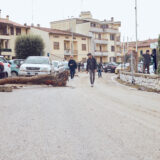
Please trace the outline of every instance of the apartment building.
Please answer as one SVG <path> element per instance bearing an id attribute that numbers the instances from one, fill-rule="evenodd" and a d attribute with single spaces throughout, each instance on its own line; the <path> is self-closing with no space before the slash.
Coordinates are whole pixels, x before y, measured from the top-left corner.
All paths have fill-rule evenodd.
<path id="1" fill-rule="evenodd" d="M 9 21 L 9 16 L 6 16 L 6 18 L 1 18 L 0 16 L 0 55 L 2 55 L 6 57 L 4 58 L 11 59 L 15 57 L 15 41 L 17 37 L 17 36 L 22 35 L 26 35 L 28 33 L 29 29 L 29 27 L 22 25 L 19 24 L 10 20 Z"/>
<path id="2" fill-rule="evenodd" d="M 84 35 L 67 31 L 55 29 L 41 27 L 39 26 L 35 27 L 31 27 L 29 34 L 41 36 L 45 44 L 45 56 L 50 56 L 51 59 L 58 60 L 67 60 L 70 58 L 71 54 L 75 60 L 78 61 L 86 61 L 88 52 L 90 52 L 90 45 L 91 37 Z"/>
<path id="3" fill-rule="evenodd" d="M 121 22 L 118 22 L 114 21 L 114 18 L 111 18 L 111 20 L 106 20 L 102 21 L 95 19 L 92 18 L 91 12 L 81 12 L 79 18 L 73 18 L 59 21 L 55 21 L 50 23 L 52 29 L 59 29 L 69 31 L 71 31 L 82 34 L 92 37 L 91 40 L 91 51 L 93 55 L 94 55 L 98 62 L 109 62 L 113 61 L 120 62 L 121 60 L 121 46 L 120 37 L 121 35 L 119 31 L 119 27 L 121 26 Z"/>

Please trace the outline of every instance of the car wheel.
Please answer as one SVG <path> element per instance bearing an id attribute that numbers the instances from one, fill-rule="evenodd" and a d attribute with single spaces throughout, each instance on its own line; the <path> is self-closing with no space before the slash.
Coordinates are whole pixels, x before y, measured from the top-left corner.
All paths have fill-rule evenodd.
<path id="1" fill-rule="evenodd" d="M 11 72 L 11 76 L 13 77 L 17 77 L 18 75 L 18 73 L 16 72 Z"/>

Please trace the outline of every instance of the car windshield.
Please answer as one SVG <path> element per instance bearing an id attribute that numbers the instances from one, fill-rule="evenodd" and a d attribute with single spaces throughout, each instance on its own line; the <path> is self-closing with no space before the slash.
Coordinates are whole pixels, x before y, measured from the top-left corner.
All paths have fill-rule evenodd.
<path id="1" fill-rule="evenodd" d="M 14 64 L 19 65 L 22 63 L 23 63 L 24 60 L 14 60 Z"/>
<path id="2" fill-rule="evenodd" d="M 53 66 L 56 67 L 58 67 L 58 62 L 53 62 Z"/>
<path id="3" fill-rule="evenodd" d="M 7 63 L 7 61 L 2 57 L 0 57 L 0 62 Z"/>
<path id="4" fill-rule="evenodd" d="M 26 59 L 24 63 L 27 64 L 49 64 L 49 59 L 45 57 L 30 57 Z"/>

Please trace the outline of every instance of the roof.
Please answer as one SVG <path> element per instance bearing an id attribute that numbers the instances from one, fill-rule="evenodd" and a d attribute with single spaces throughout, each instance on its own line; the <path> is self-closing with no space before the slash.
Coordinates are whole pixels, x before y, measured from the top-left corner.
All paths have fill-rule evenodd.
<path id="1" fill-rule="evenodd" d="M 61 35 L 72 36 L 72 32 L 61 30 L 48 28 L 42 27 L 31 27 L 34 28 L 47 32 L 52 34 Z M 81 34 L 73 32 L 74 36 L 85 37 L 90 38 L 92 37 Z"/>
<path id="2" fill-rule="evenodd" d="M 147 39 L 149 40 L 139 41 L 138 42 L 138 47 L 150 47 L 150 44 L 153 43 L 158 42 L 158 39 Z M 128 43 L 129 47 L 131 47 L 135 48 L 136 46 L 136 42 L 130 42 Z M 127 46 L 127 43 L 126 44 Z"/>
<path id="3" fill-rule="evenodd" d="M 81 18 L 69 18 L 71 19 L 67 19 L 55 21 L 49 22 L 52 24 L 59 22 L 62 22 L 74 20 L 79 21 L 92 22 L 102 24 L 120 24 L 121 26 L 121 22 L 119 21 L 112 21 L 110 20 L 106 21 L 108 20 L 100 21 L 101 20 L 91 18 L 89 19 L 85 18 L 87 19 Z"/>
<path id="4" fill-rule="evenodd" d="M 27 26 L 25 26 L 12 21 L 8 19 L 2 18 L 0 18 L 0 23 L 8 24 L 14 26 L 24 28 L 30 28 Z"/>

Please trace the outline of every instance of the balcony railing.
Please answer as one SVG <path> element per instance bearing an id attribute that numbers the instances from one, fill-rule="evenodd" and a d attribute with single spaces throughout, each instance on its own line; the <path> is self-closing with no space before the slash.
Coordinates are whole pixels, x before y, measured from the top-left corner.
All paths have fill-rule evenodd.
<path id="1" fill-rule="evenodd" d="M 120 44 L 122 43 L 117 41 L 116 44 L 118 46 L 122 45 Z"/>
<path id="2" fill-rule="evenodd" d="M 78 55 L 78 50 L 74 50 L 72 55 L 72 50 L 68 49 L 69 50 L 64 50 L 64 55 L 71 55 L 69 56 L 74 55 Z"/>
<path id="3" fill-rule="evenodd" d="M 94 42 L 98 44 L 108 44 L 108 40 L 106 39 L 95 39 Z"/>
<path id="4" fill-rule="evenodd" d="M 116 34 L 120 33 L 119 32 L 119 30 L 113 29 L 104 29 L 104 32 Z"/>
<path id="5" fill-rule="evenodd" d="M 97 56 L 108 56 L 108 52 L 106 51 L 95 51 L 94 55 Z"/>
<path id="6" fill-rule="evenodd" d="M 101 28 L 91 27 L 90 30 L 92 32 L 103 32 L 105 31 Z"/>

